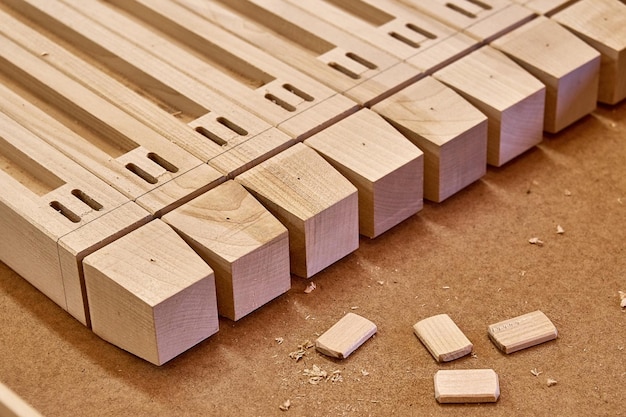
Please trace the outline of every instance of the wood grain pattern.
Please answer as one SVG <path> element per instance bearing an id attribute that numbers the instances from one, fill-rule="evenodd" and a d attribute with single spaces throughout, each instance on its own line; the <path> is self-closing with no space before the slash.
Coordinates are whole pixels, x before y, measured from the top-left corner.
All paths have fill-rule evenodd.
<path id="1" fill-rule="evenodd" d="M 162 217 L 163 221 L 171 226 L 214 270 L 219 314 L 232 320 L 238 320 L 290 289 L 289 250 L 287 229 L 276 219 L 238 183 L 231 180 L 211 190 Z"/>
<path id="2" fill-rule="evenodd" d="M 491 165 L 500 166 L 541 142 L 545 107 L 545 87 L 542 83 L 500 52 L 489 46 L 485 46 L 436 72 L 433 76 L 453 88 L 488 117 L 488 139 L 487 162 Z"/>
<path id="3" fill-rule="evenodd" d="M 312 149 L 303 144 L 297 144 L 234 178 L 243 185 L 277 218 L 289 229 L 290 260 L 292 273 L 305 277 L 310 277 L 358 248 L 358 212 L 357 189 Z"/>
<path id="4" fill-rule="evenodd" d="M 317 151 L 338 171 L 358 189 L 359 230 L 362 235 L 373 238 L 388 230 L 419 211 L 423 206 L 423 153 L 375 113 L 367 109 L 363 109 L 307 139 L 303 142 Z"/>
<path id="5" fill-rule="evenodd" d="M 102 338 L 156 365 L 161 365 L 218 331 L 217 307 L 213 271 L 169 226 L 157 219 L 84 258 L 83 264 L 93 332 Z"/>
<path id="6" fill-rule="evenodd" d="M 596 1 L 582 0 L 553 15 L 551 18 L 570 30 L 601 53 L 602 57 L 600 75 L 598 100 L 603 103 L 614 104 L 620 101 L 626 97 L 626 5 L 618 0 L 600 0 Z"/>
<path id="7" fill-rule="evenodd" d="M 496 402 L 500 394 L 498 375 L 492 369 L 469 369 L 467 370 L 438 370 L 434 377 L 435 395 L 436 400 L 440 403 L 473 403 Z"/>
<path id="8" fill-rule="evenodd" d="M 371 108 L 382 115 L 395 127 L 424 152 L 424 198 L 436 202 L 440 202 L 482 177 L 486 173 L 487 151 L 487 117 L 449 87 L 431 77 L 426 77 Z"/>
<path id="9" fill-rule="evenodd" d="M 557 338 L 558 332 L 555 326 L 543 312 L 539 311 L 535 311 L 520 316 L 499 322 L 488 326 L 488 330 L 489 336 L 499 349 L 508 354 L 552 340 Z"/>
<path id="10" fill-rule="evenodd" d="M 439 362 L 446 362 L 454 360 L 471 353 L 474 346 L 454 322 L 447 314 L 439 314 L 419 321 L 413 326 L 414 332 L 435 359 Z"/>
<path id="11" fill-rule="evenodd" d="M 595 110 L 598 96 L 598 85 L 600 69 L 600 56 L 598 52 L 554 21 L 541 16 L 492 42 L 491 45 L 505 53 L 530 73 L 546 85 L 546 102 L 544 124 L 544 130 L 550 133 L 556 133 Z"/>
<path id="12" fill-rule="evenodd" d="M 315 341 L 316 350 L 328 356 L 342 359 L 346 358 L 370 338 L 377 332 L 377 326 L 369 320 L 363 317 L 353 313 L 348 313 L 332 326 Z"/>

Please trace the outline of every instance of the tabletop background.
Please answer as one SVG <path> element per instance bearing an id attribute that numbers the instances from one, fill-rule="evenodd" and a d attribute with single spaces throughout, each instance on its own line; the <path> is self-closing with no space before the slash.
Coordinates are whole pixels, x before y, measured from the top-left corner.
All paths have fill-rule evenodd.
<path id="1" fill-rule="evenodd" d="M 358 250 L 312 278 L 318 288 L 305 295 L 307 280 L 293 277 L 291 291 L 237 322 L 221 319 L 219 333 L 161 367 L 153 366 L 103 341 L 0 262 L 0 380 L 46 416 L 234 416 L 391 416 L 566 416 L 626 416 L 626 312 L 620 308 L 619 290 L 626 292 L 626 103 L 613 107 L 603 106 L 563 132 L 545 137 L 542 144 L 500 168 L 489 168 L 485 177 L 441 204 L 425 203 L 424 210 L 373 241 L 362 237 Z M 438 369 L 492 368 L 499 374 L 501 397 L 496 404 L 468 405 L 440 405 L 434 400 L 433 375 Z M 327 358 L 310 349 L 298 362 L 288 356 L 307 340 L 312 341 L 348 312 L 358 313 L 377 324 L 379 333 L 344 361 Z M 542 310 L 559 330 L 559 339 L 509 355 L 499 352 L 487 337 L 487 325 L 535 310 Z M 474 355 L 438 365 L 412 332 L 412 325 L 421 319 L 446 312 L 474 344 Z M 314 366 L 342 375 L 340 381 L 311 384 L 303 371 Z M 530 245 L 529 238 L 540 237 L 544 246 Z M 288 411 L 278 409 L 288 399 L 291 405 Z M 548 388 L 547 378 L 558 381 Z M 555 233 L 559 224 L 566 233 Z"/>

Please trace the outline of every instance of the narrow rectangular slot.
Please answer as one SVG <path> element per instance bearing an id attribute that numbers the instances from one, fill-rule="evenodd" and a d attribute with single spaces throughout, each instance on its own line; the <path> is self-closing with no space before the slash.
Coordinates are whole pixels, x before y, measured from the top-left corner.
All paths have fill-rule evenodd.
<path id="1" fill-rule="evenodd" d="M 212 132 L 205 128 L 201 126 L 195 128 L 196 132 L 197 132 L 213 142 L 220 146 L 224 146 L 228 144 L 227 141 L 221 138 Z"/>
<path id="2" fill-rule="evenodd" d="M 416 25 L 411 23 L 407 23 L 406 26 L 409 29 L 429 39 L 436 39 L 437 37 L 436 35 L 419 27 Z"/>
<path id="3" fill-rule="evenodd" d="M 297 88 L 290 84 L 284 84 L 283 87 L 286 90 L 299 97 L 305 101 L 311 102 L 315 99 L 310 95 L 303 91 Z"/>
<path id="4" fill-rule="evenodd" d="M 485 10 L 491 10 L 492 8 L 490 5 L 483 2 L 479 0 L 465 0 L 468 1 L 470 3 L 482 8 Z"/>
<path id="5" fill-rule="evenodd" d="M 360 78 L 360 76 L 347 68 L 335 62 L 329 62 L 328 65 L 329 66 L 334 69 L 355 80 Z"/>
<path id="6" fill-rule="evenodd" d="M 0 169 L 38 196 L 42 196 L 62 186 L 66 183 L 50 171 L 35 161 L 1 137 L 0 138 Z"/>
<path id="7" fill-rule="evenodd" d="M 66 207 L 64 205 L 57 201 L 53 201 L 49 204 L 53 209 L 61 214 L 69 220 L 74 223 L 79 223 L 81 219 L 80 218 L 80 217 Z"/>
<path id="8" fill-rule="evenodd" d="M 157 154 L 152 152 L 151 152 L 147 154 L 148 159 L 149 159 L 157 164 L 169 172 L 174 173 L 178 172 L 178 168 L 173 164 L 168 161 Z"/>
<path id="9" fill-rule="evenodd" d="M 221 124 L 223 125 L 232 131 L 241 136 L 245 136 L 249 133 L 244 129 L 238 125 L 227 119 L 223 117 L 218 117 L 216 120 Z"/>
<path id="10" fill-rule="evenodd" d="M 268 93 L 264 97 L 268 100 L 288 111 L 293 113 L 296 109 L 294 106 L 286 102 L 272 94 Z"/>
<path id="11" fill-rule="evenodd" d="M 369 69 L 373 70 L 377 69 L 377 65 L 354 53 L 350 52 L 349 52 L 345 54 L 347 57 L 360 64 Z"/>
<path id="12" fill-rule="evenodd" d="M 475 18 L 478 17 L 474 14 L 462 8 L 461 7 L 451 3 L 446 3 L 446 7 L 467 17 L 471 18 Z"/>
<path id="13" fill-rule="evenodd" d="M 360 0 L 324 0 L 361 19 L 366 21 L 373 25 L 378 27 L 395 19 L 393 16 L 367 3 Z"/>
<path id="14" fill-rule="evenodd" d="M 335 48 L 336 46 L 299 26 L 285 19 L 281 16 L 271 12 L 255 4 L 248 0 L 217 0 L 225 6 L 271 30 L 288 41 L 293 42 L 317 55 L 323 54 Z"/>
<path id="15" fill-rule="evenodd" d="M 404 43 L 409 46 L 415 48 L 419 48 L 420 44 L 396 32 L 390 32 L 389 35 L 393 38 Z"/>
<path id="16" fill-rule="evenodd" d="M 73 189 L 71 193 L 73 195 L 85 204 L 91 208 L 96 211 L 99 211 L 103 209 L 103 207 L 104 206 L 81 190 L 77 189 Z"/>
<path id="17" fill-rule="evenodd" d="M 130 171 L 141 178 L 145 181 L 151 184 L 156 184 L 158 181 L 155 177 L 151 175 L 136 165 L 132 163 L 128 163 L 125 167 Z"/>

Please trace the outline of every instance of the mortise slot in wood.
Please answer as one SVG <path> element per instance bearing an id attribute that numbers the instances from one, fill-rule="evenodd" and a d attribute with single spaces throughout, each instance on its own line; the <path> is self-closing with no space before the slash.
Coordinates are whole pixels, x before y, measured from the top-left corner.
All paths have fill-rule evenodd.
<path id="1" fill-rule="evenodd" d="M 97 201 L 81 190 L 77 189 L 73 189 L 71 193 L 73 195 L 78 199 L 91 208 L 96 211 L 99 211 L 103 209 L 103 205 L 101 204 Z"/>
<path id="2" fill-rule="evenodd" d="M 196 132 L 200 133 L 202 135 L 220 146 L 224 146 L 228 144 L 228 142 L 212 132 L 205 128 L 201 126 L 195 128 Z"/>
<path id="3" fill-rule="evenodd" d="M 479 0 L 465 0 L 468 2 L 481 8 L 485 10 L 491 10 L 492 8 L 490 5 Z"/>
<path id="4" fill-rule="evenodd" d="M 389 36 L 410 46 L 411 47 L 415 48 L 419 48 L 420 44 L 396 32 L 389 32 Z"/>
<path id="5" fill-rule="evenodd" d="M 332 68 L 355 80 L 360 78 L 360 76 L 347 68 L 335 62 L 329 62 L 328 65 Z"/>
<path id="6" fill-rule="evenodd" d="M 370 23 L 376 26 L 380 26 L 393 20 L 395 17 L 387 13 L 380 9 L 360 0 L 324 0 L 357 17 Z"/>
<path id="7" fill-rule="evenodd" d="M 227 119 L 223 117 L 217 117 L 217 122 L 221 124 L 237 134 L 241 136 L 245 136 L 249 133 L 244 129 L 238 125 Z"/>
<path id="8" fill-rule="evenodd" d="M 436 35 L 424 29 L 423 29 L 416 25 L 412 23 L 407 23 L 405 26 L 409 29 L 429 39 L 436 39 L 437 37 Z"/>
<path id="9" fill-rule="evenodd" d="M 350 52 L 349 52 L 345 54 L 347 57 L 360 64 L 367 68 L 372 70 L 377 69 L 377 65 L 354 53 Z"/>
<path id="10" fill-rule="evenodd" d="M 147 154 L 147 158 L 154 162 L 161 167 L 169 172 L 174 173 L 178 172 L 178 167 L 168 161 L 154 152 L 151 152 Z"/>
<path id="11" fill-rule="evenodd" d="M 268 93 L 264 97 L 268 100 L 288 111 L 293 113 L 296 109 L 294 106 L 286 102 L 272 94 Z"/>
<path id="12" fill-rule="evenodd" d="M 81 219 L 80 218 L 80 217 L 66 207 L 64 205 L 57 201 L 53 201 L 50 203 L 50 207 L 51 207 L 69 220 L 74 223 L 79 223 Z"/>
<path id="13" fill-rule="evenodd" d="M 310 95 L 303 91 L 297 88 L 290 84 L 284 84 L 283 87 L 286 90 L 299 97 L 305 101 L 310 102 L 314 101 L 314 98 Z"/>
<path id="14" fill-rule="evenodd" d="M 158 181 L 155 177 L 151 175 L 133 163 L 128 163 L 125 167 L 130 171 L 141 178 L 147 182 L 151 184 L 156 184 Z"/>
<path id="15" fill-rule="evenodd" d="M 446 7 L 467 17 L 471 18 L 475 18 L 478 17 L 474 14 L 464 9 L 457 5 L 450 3 L 446 3 Z"/>
<path id="16" fill-rule="evenodd" d="M 17 148 L 5 140 L 0 135 L 0 169 L 38 196 L 42 196 L 62 186 L 66 183 L 50 171 L 29 157 Z"/>

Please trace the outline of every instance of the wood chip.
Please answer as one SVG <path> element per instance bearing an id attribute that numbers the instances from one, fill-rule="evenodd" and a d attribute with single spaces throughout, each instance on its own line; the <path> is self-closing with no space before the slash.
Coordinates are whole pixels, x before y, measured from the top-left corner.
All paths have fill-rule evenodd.
<path id="1" fill-rule="evenodd" d="M 309 294 L 310 293 L 316 289 L 316 285 L 312 280 L 307 286 L 303 292 Z"/>
<path id="2" fill-rule="evenodd" d="M 547 386 L 550 387 L 551 387 L 557 384 L 557 381 L 555 379 L 549 378 L 547 380 Z"/>
<path id="3" fill-rule="evenodd" d="M 509 354 L 541 343 L 556 339 L 558 334 L 556 327 L 542 311 L 535 311 L 520 316 L 493 324 L 488 327 L 489 336 L 496 346 L 505 353 Z"/>
<path id="4" fill-rule="evenodd" d="M 289 399 L 287 399 L 284 403 L 279 406 L 279 409 L 282 411 L 288 411 L 291 405 L 291 403 Z"/>
<path id="5" fill-rule="evenodd" d="M 289 357 L 293 359 L 297 362 L 298 361 L 307 354 L 307 350 L 314 346 L 314 344 L 308 340 L 303 343 L 299 345 L 297 350 L 290 353 L 289 352 Z"/>
<path id="6" fill-rule="evenodd" d="M 620 298 L 620 304 L 621 308 L 626 308 L 626 292 L 620 291 L 618 291 Z"/>
<path id="7" fill-rule="evenodd" d="M 348 313 L 317 339 L 315 344 L 317 351 L 323 354 L 341 359 L 347 357 L 367 340 L 376 333 L 377 329 L 376 325 L 370 321 L 354 313 Z"/>
<path id="8" fill-rule="evenodd" d="M 565 232 L 563 228 L 559 225 L 557 225 L 556 233 L 559 234 L 564 234 Z"/>
<path id="9" fill-rule="evenodd" d="M 530 371 L 532 375 L 536 376 L 536 377 L 540 375 L 543 372 L 538 371 L 536 368 L 532 368 L 534 369 L 530 369 L 532 370 Z"/>
<path id="10" fill-rule="evenodd" d="M 447 362 L 461 357 L 471 353 L 474 346 L 447 314 L 441 314 L 421 320 L 413 326 L 414 332 L 435 359 L 439 362 Z"/>
<path id="11" fill-rule="evenodd" d="M 570 191 L 566 189 L 567 190 L 564 190 L 565 197 L 566 196 L 570 196 L 572 195 L 571 191 Z"/>
<path id="12" fill-rule="evenodd" d="M 440 370 L 434 375 L 435 398 L 440 403 L 471 403 L 494 402 L 498 400 L 500 392 L 498 376 L 495 371 L 488 369 L 471 369 L 467 370 Z"/>
<path id="13" fill-rule="evenodd" d="M 539 246 L 543 246 L 544 244 L 544 242 L 537 237 L 534 237 L 529 239 L 529 243 L 532 244 Z"/>

